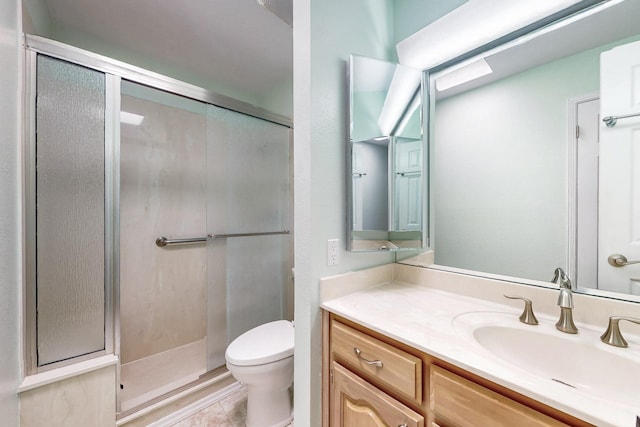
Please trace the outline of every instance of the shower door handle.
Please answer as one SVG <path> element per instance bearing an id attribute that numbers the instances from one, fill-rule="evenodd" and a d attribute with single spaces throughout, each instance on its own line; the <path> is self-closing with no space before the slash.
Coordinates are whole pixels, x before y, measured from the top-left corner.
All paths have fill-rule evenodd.
<path id="1" fill-rule="evenodd" d="M 198 238 L 193 238 L 173 239 L 169 239 L 163 236 L 164 237 L 157 238 L 155 242 L 158 247 L 162 247 L 174 245 L 192 244 L 206 242 L 207 238 L 206 237 Z"/>

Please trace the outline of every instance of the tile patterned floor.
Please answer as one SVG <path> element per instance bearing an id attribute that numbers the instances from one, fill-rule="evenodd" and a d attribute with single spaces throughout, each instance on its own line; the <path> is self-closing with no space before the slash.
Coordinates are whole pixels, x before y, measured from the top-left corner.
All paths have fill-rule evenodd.
<path id="1" fill-rule="evenodd" d="M 174 427 L 245 427 L 246 407 L 246 400 L 247 396 L 246 387 L 226 397 L 173 426 Z M 293 427 L 293 422 L 288 426 Z"/>

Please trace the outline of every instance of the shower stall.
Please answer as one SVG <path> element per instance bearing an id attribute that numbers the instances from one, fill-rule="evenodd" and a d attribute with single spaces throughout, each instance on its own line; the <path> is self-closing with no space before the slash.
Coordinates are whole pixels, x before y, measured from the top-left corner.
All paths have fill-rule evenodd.
<path id="1" fill-rule="evenodd" d="M 269 321 L 292 317 L 292 259 L 291 122 L 287 119 L 243 103 L 139 68 L 36 37 L 26 36 L 29 79 L 27 173 L 28 248 L 27 331 L 27 365 L 32 374 L 112 352 L 119 356 L 118 413 L 128 414 L 193 385 L 227 376 L 224 354 L 227 344 L 246 330 Z"/>

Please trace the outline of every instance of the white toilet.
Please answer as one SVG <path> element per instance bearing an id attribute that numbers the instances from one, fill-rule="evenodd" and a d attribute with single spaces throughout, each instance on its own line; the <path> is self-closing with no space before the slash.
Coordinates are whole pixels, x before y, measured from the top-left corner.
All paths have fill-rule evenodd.
<path id="1" fill-rule="evenodd" d="M 280 320 L 261 325 L 250 330 L 239 336 L 227 347 L 225 355 L 227 368 L 237 380 L 248 387 L 246 427 L 285 427 L 292 421 L 292 401 L 289 389 L 293 382 L 293 366 L 294 332 L 293 323 L 285 320 Z"/>

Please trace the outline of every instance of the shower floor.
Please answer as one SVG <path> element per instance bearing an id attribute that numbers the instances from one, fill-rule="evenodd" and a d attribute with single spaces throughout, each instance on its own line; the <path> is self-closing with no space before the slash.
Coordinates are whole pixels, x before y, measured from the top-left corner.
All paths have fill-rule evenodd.
<path id="1" fill-rule="evenodd" d="M 196 380 L 206 372 L 206 338 L 192 343 L 138 360 L 121 365 L 120 378 L 121 388 L 120 392 L 121 412 L 124 412 Z"/>

